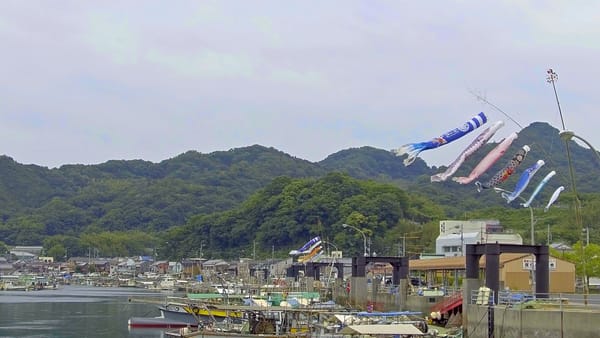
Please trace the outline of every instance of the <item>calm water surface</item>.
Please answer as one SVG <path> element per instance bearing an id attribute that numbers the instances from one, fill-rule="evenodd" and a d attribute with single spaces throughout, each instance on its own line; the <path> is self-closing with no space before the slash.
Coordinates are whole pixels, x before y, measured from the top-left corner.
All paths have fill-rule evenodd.
<path id="1" fill-rule="evenodd" d="M 146 299 L 159 301 L 164 299 L 166 294 L 131 288 L 112 288 L 73 286 L 65 286 L 57 290 L 26 291 L 0 291 L 0 337 L 29 337 L 33 338 L 56 337 L 164 337 L 164 333 L 160 330 L 150 329 L 129 329 L 127 323 L 129 317 L 151 317 L 158 316 L 159 312 L 156 305 L 134 301 L 130 303 L 129 299 Z"/>

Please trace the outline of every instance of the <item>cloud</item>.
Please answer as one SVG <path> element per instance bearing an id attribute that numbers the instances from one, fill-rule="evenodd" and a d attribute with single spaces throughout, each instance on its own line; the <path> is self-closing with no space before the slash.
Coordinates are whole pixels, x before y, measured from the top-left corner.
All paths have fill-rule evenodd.
<path id="1" fill-rule="evenodd" d="M 551 66 L 559 73 L 558 90 L 567 126 L 600 145 L 600 137 L 595 130 L 598 100 L 596 88 L 599 30 L 597 23 L 598 3 L 550 1 L 449 2 L 347 1 L 310 2 L 300 1 L 263 1 L 259 3 L 236 1 L 180 1 L 173 3 L 158 1 L 126 1 L 105 3 L 83 2 L 0 2 L 0 37 L 3 42 L 3 74 L 0 84 L 4 97 L 0 110 L 0 137 L 5 153 L 22 162 L 53 166 L 69 163 L 97 163 L 111 159 L 141 158 L 157 162 L 191 149 L 207 152 L 260 143 L 315 162 L 340 149 L 368 145 L 388 150 L 406 143 L 431 139 L 455 127 L 481 110 L 493 120 L 508 118 L 477 99 L 470 91 L 479 92 L 525 127 L 534 121 L 544 121 L 558 127 L 560 120 L 551 86 L 545 82 L 545 70 Z M 448 164 L 470 140 L 466 139 L 422 156 L 429 164 Z M 520 128 L 508 121 L 498 137 Z"/>
<path id="2" fill-rule="evenodd" d="M 91 16 L 87 41 L 100 53 L 104 54 L 112 61 L 119 64 L 134 64 L 139 61 L 140 47 L 140 39 L 129 23 L 125 19 L 109 18 L 97 14 Z"/>
<path id="3" fill-rule="evenodd" d="M 178 73 L 183 76 L 231 77 L 235 78 L 244 77 L 248 77 L 253 75 L 253 69 L 252 62 L 241 55 L 235 55 L 217 52 L 208 50 L 194 55 L 179 55 L 157 50 L 153 50 L 148 53 L 147 57 L 148 61 L 167 68 Z"/>

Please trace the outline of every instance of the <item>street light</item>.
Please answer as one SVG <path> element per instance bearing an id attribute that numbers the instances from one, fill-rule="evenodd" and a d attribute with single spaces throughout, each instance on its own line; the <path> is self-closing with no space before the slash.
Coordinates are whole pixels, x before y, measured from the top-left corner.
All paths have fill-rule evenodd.
<path id="1" fill-rule="evenodd" d="M 367 239 L 365 233 L 360 229 L 354 226 L 347 224 L 343 223 L 342 226 L 343 228 L 347 228 L 349 227 L 359 232 L 363 237 L 363 241 L 364 255 L 365 257 L 369 256 L 368 252 L 367 251 Z"/>
<path id="2" fill-rule="evenodd" d="M 337 246 L 331 242 L 322 240 L 322 243 L 327 244 L 329 246 L 333 246 L 335 250 L 339 252 L 339 250 Z M 328 254 L 331 256 L 331 253 Z"/>
<path id="3" fill-rule="evenodd" d="M 534 229 L 536 221 L 535 222 L 534 216 L 533 209 L 531 205 L 528 206 L 528 207 L 530 211 L 531 233 L 530 245 L 535 245 L 534 238 Z M 533 265 L 533 263 L 535 256 L 532 255 L 532 265 L 530 271 L 530 275 L 533 293 L 534 292 L 536 291 L 536 283 L 534 269 L 535 265 Z M 504 192 L 509 194 L 513 192 L 497 187 L 493 187 L 494 191 L 499 192 Z M 527 203 L 527 200 L 521 196 L 517 197 L 526 203 Z"/>
<path id="4" fill-rule="evenodd" d="M 564 129 L 558 132 L 558 136 L 564 141 L 567 146 L 567 151 L 569 144 L 567 143 L 575 138 L 586 144 L 594 154 L 600 163 L 600 155 L 596 149 L 592 144 L 582 137 L 578 135 L 576 135 L 574 131 Z M 581 248 L 582 246 L 581 255 L 581 259 L 583 263 L 583 285 L 584 301 L 587 306 L 587 296 L 589 292 L 589 288 L 586 281 L 587 277 L 587 272 L 585 267 L 587 263 L 585 260 L 585 247 L 582 239 Z M 573 186 L 573 192 L 575 193 L 575 197 L 577 205 L 575 207 L 579 206 L 579 200 L 577 196 L 577 192 L 575 189 L 575 177 L 571 172 L 571 179 Z M 586 227 L 581 230 L 585 234 L 587 241 L 587 245 L 591 244 L 590 243 L 590 231 L 589 227 Z M 580 221 L 581 224 L 581 215 L 576 215 L 576 220 Z"/>
<path id="5" fill-rule="evenodd" d="M 533 212 L 533 208 L 530 206 L 527 207 L 530 209 L 531 235 L 530 242 L 531 245 L 535 245 L 534 236 L 534 229 L 536 221 L 535 221 Z M 503 192 L 504 192 L 509 194 L 513 192 L 497 187 L 493 187 L 494 191 L 498 193 Z M 527 200 L 521 196 L 517 197 L 523 201 L 523 202 L 527 202 Z"/>
<path id="6" fill-rule="evenodd" d="M 589 246 L 589 226 L 585 226 L 587 227 L 583 229 L 583 230 L 586 235 L 586 246 Z"/>
<path id="7" fill-rule="evenodd" d="M 561 120 L 563 132 L 559 132 L 559 136 L 564 140 L 565 144 L 566 153 L 568 161 L 570 177 L 572 189 L 575 201 L 575 220 L 578 227 L 582 229 L 583 227 L 581 216 L 581 203 L 577 192 L 575 178 L 573 162 L 571 156 L 569 144 L 568 140 L 569 140 L 576 136 L 574 132 L 566 130 L 566 128 L 557 92 L 555 83 L 558 79 L 558 75 L 552 69 L 548 69 L 547 73 L 548 75 L 546 79 L 552 86 Z M 584 247 L 582 242 L 582 255 L 584 287 L 584 303 L 587 307 L 588 303 L 589 288 L 586 280 L 587 276 Z M 600 157 L 593 147 L 586 141 L 579 137 L 578 138 L 586 143 Z"/>
<path id="8" fill-rule="evenodd" d="M 562 130 L 560 131 L 559 132 L 559 136 L 562 140 L 567 141 L 569 141 L 575 138 L 585 143 L 596 155 L 600 162 L 600 154 L 588 141 L 581 137 L 577 135 L 572 131 L 568 130 Z"/>

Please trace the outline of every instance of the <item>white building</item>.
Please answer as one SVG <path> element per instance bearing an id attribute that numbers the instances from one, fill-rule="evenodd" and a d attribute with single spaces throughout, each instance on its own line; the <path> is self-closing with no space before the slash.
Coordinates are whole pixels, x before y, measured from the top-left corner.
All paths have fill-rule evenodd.
<path id="1" fill-rule="evenodd" d="M 466 244 L 490 243 L 514 244 L 523 245 L 523 240 L 519 234 L 504 231 L 498 220 L 444 220 L 440 222 L 440 233 L 436 240 L 436 254 L 447 256 L 462 256 L 464 252 Z"/>

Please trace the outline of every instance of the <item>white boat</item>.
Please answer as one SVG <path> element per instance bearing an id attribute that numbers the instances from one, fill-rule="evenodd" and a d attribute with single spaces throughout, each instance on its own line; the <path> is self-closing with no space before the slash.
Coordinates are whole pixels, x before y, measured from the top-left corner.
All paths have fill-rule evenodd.
<path id="1" fill-rule="evenodd" d="M 158 283 L 158 288 L 162 290 L 174 290 L 176 289 L 176 285 L 177 279 L 171 276 L 167 275 L 162 278 L 161 279 Z"/>

